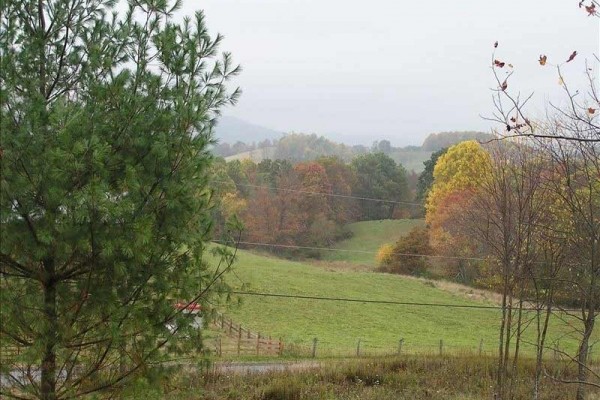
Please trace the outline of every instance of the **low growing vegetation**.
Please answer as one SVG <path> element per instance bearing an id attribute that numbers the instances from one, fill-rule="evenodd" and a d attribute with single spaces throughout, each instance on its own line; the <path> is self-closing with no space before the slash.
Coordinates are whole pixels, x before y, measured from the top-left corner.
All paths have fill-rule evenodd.
<path id="1" fill-rule="evenodd" d="M 180 376 L 178 380 L 169 384 L 171 399 L 184 400 L 204 399 L 209 400 L 297 400 L 304 399 L 347 400 L 353 399 L 370 400 L 428 399 L 445 400 L 471 400 L 492 398 L 494 381 L 493 372 L 495 367 L 493 359 L 469 356 L 455 357 L 413 357 L 368 359 L 331 363 L 324 365 L 318 369 L 290 372 L 276 372 L 253 375 L 239 375 L 220 372 L 194 373 Z M 574 370 L 565 364 L 558 362 L 548 366 L 539 398 L 549 400 L 570 398 L 574 386 L 561 383 L 558 379 L 568 379 L 574 377 Z M 519 378 L 513 390 L 515 399 L 531 399 L 530 378 L 534 365 L 529 359 L 521 362 L 516 372 Z"/>

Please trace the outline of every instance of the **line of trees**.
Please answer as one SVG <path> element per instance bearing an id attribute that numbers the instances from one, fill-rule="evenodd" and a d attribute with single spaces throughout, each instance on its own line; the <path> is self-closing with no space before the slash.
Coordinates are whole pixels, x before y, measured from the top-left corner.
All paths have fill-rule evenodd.
<path id="1" fill-rule="evenodd" d="M 590 69 L 586 68 L 589 79 L 589 89 L 585 98 L 569 90 L 562 77 L 561 82 L 569 98 L 568 107 L 553 107 L 546 120 L 532 122 L 525 117 L 524 105 L 508 94 L 500 81 L 496 101 L 498 119 L 506 122 L 508 128 L 494 140 L 482 146 L 475 142 L 466 142 L 452 147 L 438 159 L 433 172 L 433 184 L 427 198 L 428 240 L 435 254 L 457 257 L 456 261 L 447 261 L 447 269 L 453 264 L 470 273 L 474 282 L 496 290 L 502 295 L 502 314 L 499 327 L 495 396 L 500 399 L 513 399 L 519 360 L 523 345 L 533 345 L 537 351 L 531 398 L 537 399 L 541 380 L 545 378 L 564 382 L 559 376 L 546 376 L 544 353 L 557 344 L 548 341 L 552 318 L 566 318 L 572 321 L 573 331 L 569 333 L 579 339 L 579 347 L 574 354 L 561 352 L 564 359 L 577 370 L 577 379 L 567 382 L 576 386 L 576 399 L 584 400 L 589 386 L 600 387 L 600 374 L 588 365 L 600 299 L 600 128 L 596 111 L 600 105 L 595 82 Z M 535 327 L 535 342 L 526 342 L 521 334 L 527 325 Z M 524 307 L 537 309 L 532 320 L 525 317 Z"/>
<path id="2" fill-rule="evenodd" d="M 585 400 L 589 386 L 600 387 L 600 376 L 588 363 L 600 298 L 599 280 L 600 276 L 600 126 L 597 112 L 600 106 L 595 70 L 598 66 L 598 56 L 594 54 L 592 64 L 586 60 L 584 69 L 588 85 L 580 90 L 573 90 L 564 71 L 568 65 L 578 64 L 578 51 L 556 57 L 541 54 L 538 60 L 540 68 L 554 67 L 566 101 L 560 105 L 549 103 L 545 120 L 528 118 L 526 106 L 532 95 L 522 96 L 511 89 L 514 71 L 511 64 L 497 58 L 497 41 L 492 58 L 492 71 L 497 86 L 494 90 L 495 111 L 490 120 L 500 123 L 503 128 L 499 133 L 504 142 L 518 144 L 518 152 L 513 147 L 492 152 L 492 173 L 475 204 L 490 207 L 487 216 L 493 235 L 481 235 L 482 243 L 490 249 L 500 267 L 504 307 L 500 337 L 496 392 L 501 399 L 510 399 L 515 378 L 515 365 L 519 355 L 520 335 L 515 335 L 511 344 L 511 332 L 521 330 L 523 298 L 531 298 L 537 306 L 536 324 L 538 333 L 535 345 L 538 352 L 532 398 L 538 398 L 538 390 L 543 370 L 543 360 L 550 317 L 556 309 L 568 305 L 577 311 L 566 312 L 577 324 L 574 334 L 580 339 L 576 354 L 562 353 L 577 370 L 577 378 L 566 383 L 576 385 L 576 400 Z M 589 17 L 597 17 L 597 1 L 578 2 L 579 8 Z M 508 362 L 512 354 L 514 362 Z"/>
<path id="3" fill-rule="evenodd" d="M 436 261 L 447 277 L 493 290 L 501 294 L 502 306 L 498 339 L 498 360 L 495 392 L 498 399 L 513 399 L 516 380 L 521 379 L 518 372 L 519 358 L 524 345 L 533 345 L 536 351 L 536 365 L 533 379 L 532 398 L 537 399 L 542 378 L 561 380 L 560 376 L 546 376 L 543 356 L 558 345 L 548 339 L 552 329 L 552 318 L 568 319 L 572 328 L 571 335 L 579 339 L 579 347 L 573 355 L 562 351 L 562 357 L 577 370 L 577 379 L 571 382 L 577 387 L 577 399 L 584 399 L 589 386 L 600 387 L 600 374 L 589 366 L 589 355 L 600 305 L 600 141 L 580 140 L 589 138 L 591 124 L 595 124 L 595 115 L 582 119 L 563 113 L 537 127 L 543 137 L 497 140 L 483 146 L 473 141 L 452 146 L 438 158 L 433 174 L 433 183 L 426 202 L 426 228 L 416 228 L 393 245 L 382 246 L 378 257 L 383 271 L 415 275 L 423 275 Z M 533 343 L 524 339 L 522 333 L 527 327 L 535 332 Z M 448 256 L 441 261 L 424 257 L 411 257 L 404 254 Z M 533 316 L 525 316 L 525 308 L 535 308 Z"/>
<path id="4" fill-rule="evenodd" d="M 329 246 L 349 234 L 344 228 L 345 224 L 361 220 L 408 217 L 411 212 L 419 212 L 413 207 L 401 207 L 396 202 L 406 201 L 411 198 L 406 171 L 383 153 L 370 153 L 355 158 L 348 164 L 335 157 L 323 157 L 313 161 L 293 164 L 286 160 L 264 160 L 259 163 L 248 161 L 218 161 L 214 167 L 214 184 L 218 191 L 215 216 L 218 223 L 217 230 L 222 231 L 227 220 L 235 215 L 239 217 L 245 228 L 242 238 L 247 241 L 285 245 L 308 246 Z M 392 201 L 386 202 L 358 199 L 354 197 L 372 197 Z M 304 251 L 305 255 L 319 255 L 313 252 Z"/>

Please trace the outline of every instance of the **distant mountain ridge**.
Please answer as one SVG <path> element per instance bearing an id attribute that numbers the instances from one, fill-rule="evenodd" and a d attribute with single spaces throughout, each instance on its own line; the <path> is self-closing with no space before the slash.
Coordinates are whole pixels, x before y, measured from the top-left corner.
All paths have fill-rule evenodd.
<path id="1" fill-rule="evenodd" d="M 463 131 L 432 133 L 427 136 L 423 142 L 422 146 L 393 147 L 388 140 L 375 141 L 371 148 L 361 145 L 351 146 L 336 142 L 315 134 L 290 133 L 286 134 L 246 122 L 240 119 L 232 117 L 222 117 L 217 127 L 215 135 L 219 142 L 214 149 L 216 155 L 224 157 L 227 161 L 249 159 L 255 162 L 259 162 L 263 159 L 286 159 L 296 162 L 312 160 L 324 156 L 336 156 L 345 161 L 349 161 L 356 155 L 380 151 L 386 153 L 398 163 L 402 164 L 407 171 L 413 171 L 419 174 L 424 168 L 423 163 L 430 158 L 432 153 L 443 148 L 448 147 L 466 140 L 488 141 L 494 136 L 483 132 L 471 131 Z"/>
<path id="2" fill-rule="evenodd" d="M 235 117 L 229 116 L 221 116 L 215 128 L 214 133 L 215 138 L 221 143 L 228 143 L 233 144 L 237 142 L 243 142 L 249 144 L 255 142 L 257 143 L 266 140 L 280 139 L 284 134 L 284 133 L 251 123 Z"/>

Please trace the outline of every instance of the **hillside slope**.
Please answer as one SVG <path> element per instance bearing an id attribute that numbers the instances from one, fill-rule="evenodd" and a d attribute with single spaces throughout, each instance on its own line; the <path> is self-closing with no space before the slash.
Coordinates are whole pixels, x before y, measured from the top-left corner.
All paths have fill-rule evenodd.
<path id="1" fill-rule="evenodd" d="M 221 116 L 215 128 L 215 138 L 221 142 L 233 144 L 239 141 L 247 143 L 259 142 L 268 139 L 270 140 L 282 138 L 283 133 L 265 127 L 250 123 L 241 119 L 229 116 Z"/>
<path id="2" fill-rule="evenodd" d="M 402 148 L 397 148 L 392 151 L 389 155 L 395 161 L 400 164 L 408 171 L 413 171 L 416 173 L 421 173 L 424 169 L 424 162 L 430 159 L 432 151 L 426 150 L 415 150 L 411 149 L 409 150 Z"/>
<path id="3" fill-rule="evenodd" d="M 307 346 L 311 345 L 313 338 L 318 338 L 320 351 L 335 354 L 350 354 L 360 338 L 364 351 L 394 351 L 400 338 L 404 338 L 406 351 L 436 350 L 441 338 L 448 349 L 476 350 L 483 339 L 484 350 L 491 351 L 496 347 L 500 309 L 449 308 L 302 299 L 239 295 L 241 303 L 226 311 L 235 321 L 252 330 L 283 338 L 286 343 Z M 463 296 L 440 290 L 430 283 L 400 276 L 368 272 L 332 271 L 309 264 L 284 260 L 240 251 L 234 274 L 229 275 L 231 285 L 238 290 L 248 290 L 252 292 L 390 301 L 471 305 L 492 304 L 469 299 Z M 553 333 L 553 338 L 566 333 L 568 328 L 555 318 L 552 325 L 562 324 Z M 575 341 L 563 336 L 560 348 L 575 349 Z M 533 325 L 524 336 L 529 340 L 533 340 Z M 524 345 L 525 351 L 531 352 L 531 346 Z"/>
<path id="4" fill-rule="evenodd" d="M 261 148 L 250 151 L 248 151 L 225 157 L 226 162 L 237 160 L 241 161 L 247 159 L 252 161 L 256 163 L 260 163 L 263 159 L 273 159 L 276 147 L 271 146 L 269 147 Z"/>
<path id="5" fill-rule="evenodd" d="M 350 239 L 338 242 L 332 247 L 341 251 L 323 251 L 323 259 L 330 261 L 342 261 L 366 265 L 376 267 L 375 254 L 383 243 L 392 243 L 409 232 L 413 227 L 425 225 L 423 220 L 415 220 L 403 219 L 401 220 L 388 220 L 364 221 L 350 224 L 346 226 L 351 230 L 353 235 Z M 360 253 L 355 251 L 363 251 L 366 253 Z"/>

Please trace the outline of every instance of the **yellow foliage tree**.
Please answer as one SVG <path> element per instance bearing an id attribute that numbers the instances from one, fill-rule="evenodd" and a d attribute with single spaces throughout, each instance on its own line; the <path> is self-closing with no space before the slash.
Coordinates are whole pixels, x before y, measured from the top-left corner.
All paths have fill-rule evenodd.
<path id="1" fill-rule="evenodd" d="M 449 148 L 448 151 L 439 158 L 435 166 L 433 174 L 434 180 L 432 188 L 428 196 L 426 204 L 426 220 L 429 225 L 435 217 L 439 207 L 446 200 L 455 193 L 473 190 L 477 187 L 479 180 L 484 179 L 490 173 L 491 167 L 491 160 L 489 154 L 478 142 L 473 140 L 460 143 Z"/>
<path id="2" fill-rule="evenodd" d="M 456 256 L 469 256 L 472 251 L 472 241 L 464 238 L 461 232 L 461 219 L 465 215 L 472 197 L 483 180 L 488 179 L 491 169 L 491 158 L 488 152 L 476 141 L 465 141 L 451 147 L 438 160 L 435 166 L 433 174 L 434 181 L 426 202 L 426 221 L 429 227 L 430 237 L 430 244 L 435 253 Z M 453 261 L 447 260 L 443 264 L 447 274 L 454 278 L 465 281 L 470 281 L 473 277 L 473 271 L 469 264 L 458 259 Z"/>
<path id="3" fill-rule="evenodd" d="M 390 263 L 394 250 L 394 245 L 392 244 L 383 244 L 379 249 L 376 255 L 376 260 L 379 266 L 384 266 Z"/>

